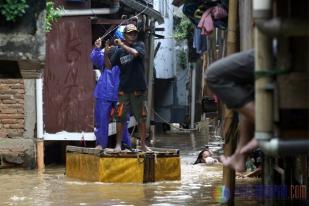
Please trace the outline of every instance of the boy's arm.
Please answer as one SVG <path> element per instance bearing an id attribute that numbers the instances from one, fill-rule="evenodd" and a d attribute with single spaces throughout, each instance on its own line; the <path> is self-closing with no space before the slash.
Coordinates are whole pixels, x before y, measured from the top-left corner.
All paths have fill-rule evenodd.
<path id="1" fill-rule="evenodd" d="M 138 50 L 123 43 L 120 39 L 116 39 L 115 42 L 115 44 L 121 47 L 130 54 L 134 56 L 132 57 L 137 57 L 141 55 L 139 51 Z"/>
<path id="2" fill-rule="evenodd" d="M 136 43 L 134 47 L 136 51 L 137 49 L 138 54 L 139 53 L 138 57 L 140 58 L 144 58 L 145 54 L 145 47 L 143 42 L 138 42 L 137 45 Z"/>
<path id="3" fill-rule="evenodd" d="M 103 54 L 101 50 L 96 48 L 94 48 L 91 53 L 90 56 L 91 60 L 93 65 L 98 68 L 102 68 L 104 66 L 103 63 Z"/>
<path id="4" fill-rule="evenodd" d="M 90 55 L 90 57 L 94 66 L 96 66 L 98 68 L 102 68 L 104 66 L 103 63 L 103 52 L 101 50 L 101 40 L 100 38 L 95 41 L 95 47 L 92 51 Z"/>

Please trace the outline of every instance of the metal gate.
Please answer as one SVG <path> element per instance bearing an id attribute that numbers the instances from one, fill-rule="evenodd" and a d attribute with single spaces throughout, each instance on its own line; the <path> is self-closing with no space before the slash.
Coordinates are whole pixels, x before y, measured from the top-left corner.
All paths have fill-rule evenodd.
<path id="1" fill-rule="evenodd" d="M 60 19 L 54 26 L 51 32 L 47 34 L 46 65 L 44 72 L 43 85 L 43 90 L 44 132 L 45 130 L 44 139 L 59 140 L 69 139 L 74 140 L 81 139 L 81 132 L 85 132 L 85 134 L 88 138 L 95 140 L 93 133 L 94 99 L 92 95 L 95 84 L 91 63 L 89 57 L 91 50 L 91 23 L 89 17 L 66 17 Z M 63 135 L 63 132 L 68 132 L 69 134 Z M 49 136 L 53 134 L 57 136 Z"/>

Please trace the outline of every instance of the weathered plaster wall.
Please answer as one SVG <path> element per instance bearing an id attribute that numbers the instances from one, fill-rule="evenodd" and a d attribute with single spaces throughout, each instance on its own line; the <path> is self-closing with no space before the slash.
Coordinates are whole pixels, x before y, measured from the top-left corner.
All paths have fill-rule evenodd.
<path id="1" fill-rule="evenodd" d="M 28 0 L 27 2 L 29 7 L 26 9 L 26 13 L 21 17 L 16 20 L 16 22 L 6 22 L 2 16 L 0 16 L 0 78 L 21 78 L 19 77 L 30 79 L 39 77 L 41 75 L 45 59 L 45 33 L 44 29 L 45 15 L 45 1 L 37 0 Z M 17 69 L 10 73 L 12 68 L 7 66 L 7 61 L 18 63 Z M 2 77 L 3 73 L 12 75 L 8 77 L 6 76 Z M 19 72 L 19 75 L 14 74 Z"/>

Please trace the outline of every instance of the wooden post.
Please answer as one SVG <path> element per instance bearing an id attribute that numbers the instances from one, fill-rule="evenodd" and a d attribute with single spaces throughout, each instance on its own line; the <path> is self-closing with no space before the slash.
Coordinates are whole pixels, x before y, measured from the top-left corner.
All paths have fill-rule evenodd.
<path id="1" fill-rule="evenodd" d="M 241 51 L 247 50 L 248 49 L 253 48 L 253 33 L 252 10 L 252 1 L 244 0 L 239 0 L 239 18 L 240 38 L 240 47 Z"/>
<path id="2" fill-rule="evenodd" d="M 44 140 L 42 139 L 37 139 L 36 143 L 37 141 L 37 169 L 40 171 L 44 170 L 45 166 L 44 161 Z"/>
<path id="3" fill-rule="evenodd" d="M 195 109 L 196 99 L 196 66 L 197 68 L 196 63 L 192 63 L 191 74 L 191 108 L 190 115 L 191 113 L 190 124 L 190 128 L 193 129 L 195 128 L 195 124 L 194 126 L 195 120 L 195 115 L 196 107 Z"/>
<path id="4" fill-rule="evenodd" d="M 238 127 L 232 125 L 234 124 L 235 125 L 235 122 L 233 122 L 233 116 L 235 115 L 233 111 L 228 109 L 224 106 L 224 126 L 223 133 L 225 141 L 224 148 L 224 155 L 226 156 L 230 156 L 235 152 L 236 148 L 238 133 Z M 234 201 L 235 181 L 235 172 L 234 170 L 229 168 L 230 167 L 223 167 L 223 182 L 224 186 L 228 189 L 230 195 L 229 198 L 226 203 L 230 206 L 234 205 Z"/>
<path id="5" fill-rule="evenodd" d="M 208 66 L 208 52 L 205 52 L 203 55 L 203 59 L 202 74 L 202 78 L 201 93 L 201 97 L 208 96 L 210 96 L 211 92 L 209 90 L 207 86 L 207 82 L 205 80 L 205 76 Z"/>
<path id="6" fill-rule="evenodd" d="M 36 120 L 37 132 L 37 136 L 36 140 L 37 144 L 37 166 L 39 171 L 43 171 L 44 167 L 44 147 L 43 128 L 43 83 L 42 79 L 36 79 L 36 115 L 37 119 Z"/>
<path id="7" fill-rule="evenodd" d="M 155 22 L 154 20 L 150 20 L 150 31 L 151 31 L 148 38 L 149 42 L 149 61 L 147 67 L 148 65 L 148 87 L 147 106 L 148 110 L 147 112 L 146 127 L 146 131 L 150 131 L 150 123 L 152 116 L 153 118 L 153 113 L 152 109 L 153 105 L 153 77 L 154 59 L 154 34 Z M 152 141 L 153 143 L 154 141 L 154 137 L 151 137 Z M 154 132 L 149 133 L 154 135 Z M 154 127 L 152 127 L 152 130 L 154 130 Z"/>
<path id="8" fill-rule="evenodd" d="M 237 13 L 237 0 L 230 0 L 229 3 L 229 9 L 228 22 L 228 26 L 227 45 L 227 55 L 233 54 L 234 53 L 238 51 L 237 40 L 237 18 L 238 20 Z"/>
<path id="9" fill-rule="evenodd" d="M 202 56 L 202 74 L 201 79 L 202 77 L 201 82 L 201 95 L 198 95 L 202 98 L 203 98 L 205 91 L 204 93 L 206 83 L 204 79 L 206 70 L 207 68 L 207 56 L 205 52 Z"/>
<path id="10" fill-rule="evenodd" d="M 233 120 L 234 112 L 224 107 L 224 140 L 225 138 L 224 154 L 226 156 L 231 156 L 234 152 L 236 148 L 237 138 L 238 134 L 237 131 L 237 127 L 235 127 L 235 123 Z M 228 25 L 227 44 L 227 55 L 234 54 L 237 50 L 237 4 L 237 0 L 230 0 L 229 3 Z M 235 171 L 229 168 L 225 167 L 223 169 L 223 183 L 225 187 L 229 190 L 229 196 L 226 202 L 230 206 L 234 205 L 235 180 Z"/>

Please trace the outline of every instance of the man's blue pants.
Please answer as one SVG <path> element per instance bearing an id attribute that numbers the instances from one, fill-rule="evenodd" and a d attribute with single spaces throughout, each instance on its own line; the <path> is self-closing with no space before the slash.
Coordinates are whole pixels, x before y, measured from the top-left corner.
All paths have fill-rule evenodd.
<path id="1" fill-rule="evenodd" d="M 108 131 L 110 119 L 110 114 L 113 106 L 114 107 L 115 106 L 117 102 L 104 100 L 105 99 L 98 99 L 97 97 L 96 101 L 95 110 L 95 131 L 94 131 L 96 138 L 96 145 L 100 145 L 103 147 L 101 148 L 106 148 L 108 145 Z M 124 143 L 128 145 L 129 146 L 131 146 L 130 135 L 128 131 L 128 122 L 126 122 L 124 126 L 122 141 Z"/>

